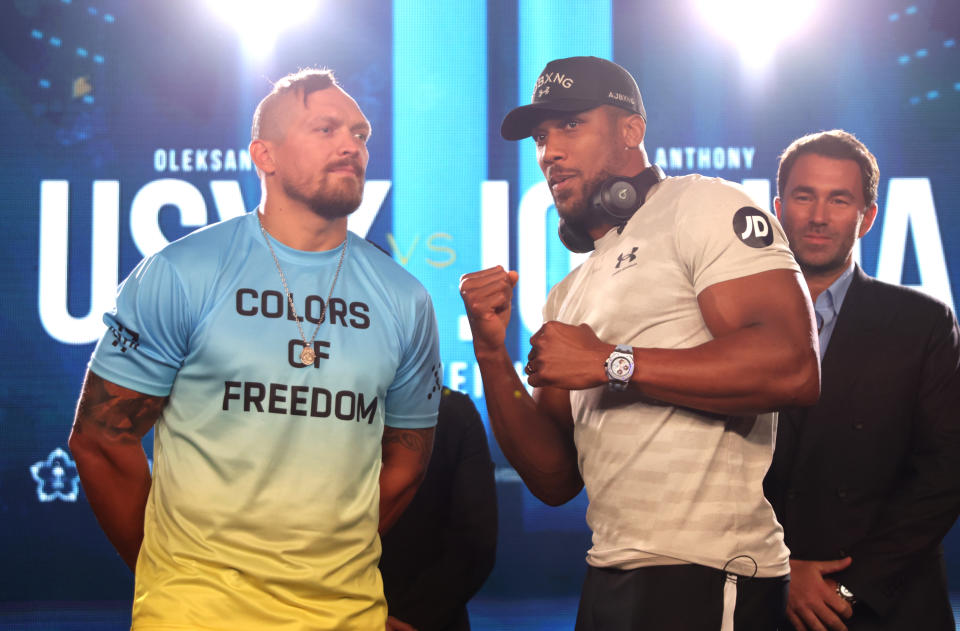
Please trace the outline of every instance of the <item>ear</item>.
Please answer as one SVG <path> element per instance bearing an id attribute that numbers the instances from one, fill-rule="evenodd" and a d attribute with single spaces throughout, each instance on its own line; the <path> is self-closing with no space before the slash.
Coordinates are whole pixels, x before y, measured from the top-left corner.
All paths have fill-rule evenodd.
<path id="1" fill-rule="evenodd" d="M 863 217 L 860 224 L 860 228 L 858 234 L 858 238 L 861 238 L 869 232 L 875 220 L 879 206 L 875 203 L 864 212 Z"/>
<path id="2" fill-rule="evenodd" d="M 622 130 L 625 146 L 632 148 L 638 147 L 643 141 L 645 134 L 645 120 L 640 116 L 635 114 L 627 117 L 622 120 Z"/>
<path id="3" fill-rule="evenodd" d="M 774 198 L 774 204 L 775 214 L 778 220 L 782 223 L 782 205 L 781 198 L 778 196 Z"/>
<path id="4" fill-rule="evenodd" d="M 276 167 L 273 156 L 271 143 L 262 139 L 254 139 L 249 146 L 249 152 L 252 160 L 257 168 L 262 172 L 266 174 L 272 174 L 276 171 Z"/>

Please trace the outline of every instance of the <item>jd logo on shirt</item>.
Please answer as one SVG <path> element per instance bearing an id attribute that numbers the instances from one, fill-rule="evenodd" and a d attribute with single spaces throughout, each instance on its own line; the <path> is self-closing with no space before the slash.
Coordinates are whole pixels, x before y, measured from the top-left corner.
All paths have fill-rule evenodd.
<path id="1" fill-rule="evenodd" d="M 754 248 L 768 247 L 773 241 L 773 235 L 769 219 L 766 213 L 756 208 L 750 207 L 742 207 L 734 214 L 732 225 L 734 232 L 743 243 Z"/>

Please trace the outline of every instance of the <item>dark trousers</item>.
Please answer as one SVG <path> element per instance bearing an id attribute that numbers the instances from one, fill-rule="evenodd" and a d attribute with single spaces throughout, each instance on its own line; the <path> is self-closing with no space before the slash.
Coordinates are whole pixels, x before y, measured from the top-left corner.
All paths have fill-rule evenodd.
<path id="1" fill-rule="evenodd" d="M 634 570 L 623 570 L 588 567 L 580 601 L 575 630 L 580 631 L 721 631 L 724 614 L 724 587 L 728 575 L 723 571 L 699 565 L 648 566 Z M 789 576 L 770 578 L 751 578 L 730 574 L 731 581 L 735 580 L 736 596 L 732 631 L 773 631 L 784 618 L 789 582 Z"/>

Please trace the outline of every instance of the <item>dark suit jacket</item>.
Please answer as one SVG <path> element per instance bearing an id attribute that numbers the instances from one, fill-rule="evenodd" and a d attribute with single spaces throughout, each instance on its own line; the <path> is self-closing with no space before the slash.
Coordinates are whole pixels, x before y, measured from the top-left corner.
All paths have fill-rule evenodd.
<path id="1" fill-rule="evenodd" d="M 413 500 L 392 528 L 382 538 L 383 550 L 380 565 L 389 614 L 421 631 L 466 631 L 470 628 L 466 604 L 487 578 L 494 565 L 497 534 L 497 506 L 493 463 L 491 459 L 484 426 L 469 396 L 443 387 L 433 450 L 426 475 Z"/>
<path id="2" fill-rule="evenodd" d="M 781 522 L 792 558 L 803 560 L 829 560 L 852 556 L 852 565 L 834 578 L 851 589 L 859 600 L 850 629 L 954 629 L 939 544 L 960 513 L 960 335 L 955 317 L 945 305 L 919 292 L 871 279 L 857 267 L 822 363 L 821 399 L 814 407 L 781 411 L 774 458 L 764 488 Z"/>

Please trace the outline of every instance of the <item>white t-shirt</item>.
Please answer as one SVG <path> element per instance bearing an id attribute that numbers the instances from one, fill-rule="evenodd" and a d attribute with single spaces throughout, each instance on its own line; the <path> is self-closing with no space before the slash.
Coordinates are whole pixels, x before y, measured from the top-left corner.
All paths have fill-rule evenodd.
<path id="1" fill-rule="evenodd" d="M 772 456 L 776 427 L 776 413 L 727 418 L 645 399 L 638 391 L 614 392 L 603 386 L 570 393 L 580 469 L 590 501 L 586 516 L 594 538 L 586 559 L 592 566 L 628 569 L 649 565 L 693 563 L 759 577 L 783 576 L 790 571 L 782 529 L 761 489 Z M 799 270 L 777 219 L 760 209 L 740 187 L 720 179 L 694 175 L 667 179 L 657 185 L 620 234 L 614 229 L 598 240 L 591 256 L 551 290 L 544 311 L 545 320 L 589 324 L 603 342 L 639 347 L 680 349 L 697 346 L 712 339 L 699 310 L 697 294 L 714 284 L 774 269 Z"/>

